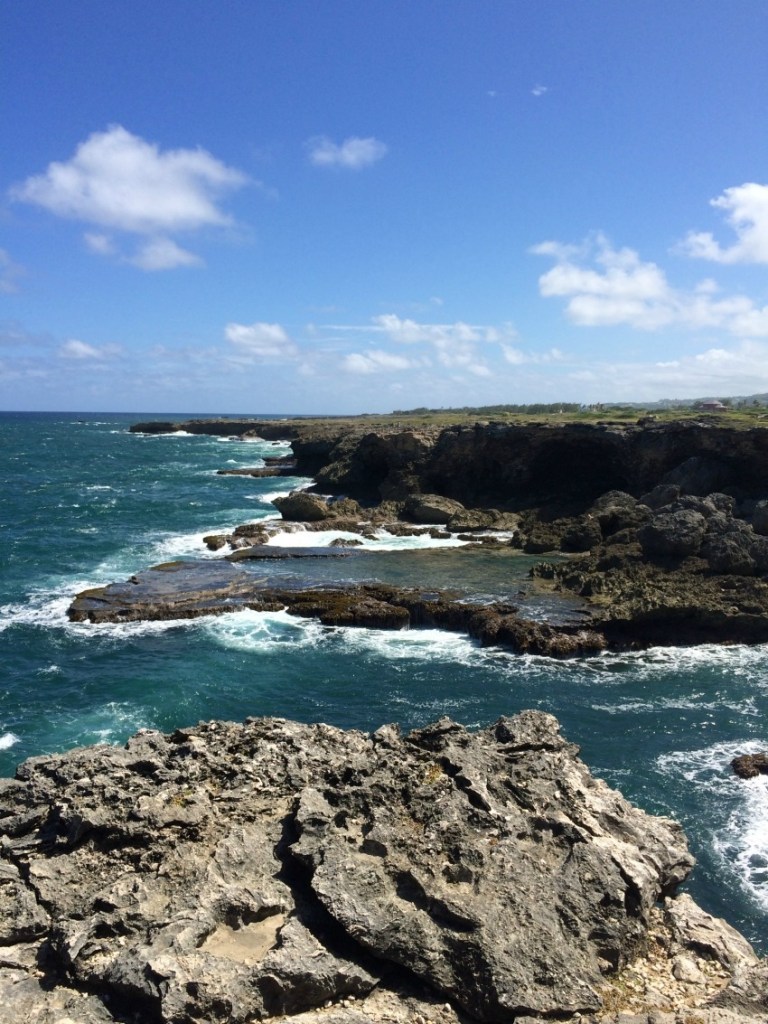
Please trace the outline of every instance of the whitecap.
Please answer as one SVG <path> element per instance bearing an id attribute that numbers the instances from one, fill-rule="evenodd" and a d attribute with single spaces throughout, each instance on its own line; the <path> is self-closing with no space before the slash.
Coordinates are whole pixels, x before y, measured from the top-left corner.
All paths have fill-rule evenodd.
<path id="1" fill-rule="evenodd" d="M 592 709 L 610 714 L 631 713 L 653 713 L 672 710 L 708 711 L 719 711 L 726 709 L 738 714 L 755 717 L 761 714 L 753 697 L 740 700 L 729 700 L 725 698 L 721 700 L 705 700 L 703 694 L 692 694 L 687 696 L 675 697 L 667 697 L 659 695 L 658 699 L 650 701 L 620 701 L 614 704 L 602 703 L 592 704 Z"/>
<path id="2" fill-rule="evenodd" d="M 714 837 L 713 846 L 723 863 L 730 866 L 737 875 L 745 889 L 764 910 L 768 910 L 768 777 L 760 776 L 749 780 L 738 780 L 743 794 L 739 805 L 730 815 L 724 827 Z"/>
<path id="3" fill-rule="evenodd" d="M 30 594 L 26 603 L 10 604 L 0 607 L 0 633 L 15 626 L 29 626 L 41 628 L 61 627 L 68 623 L 66 612 L 77 590 L 73 589 L 71 593 L 52 596 L 50 591 L 40 591 Z M 90 584 L 83 584 L 76 589 L 86 589 Z"/>
<path id="4" fill-rule="evenodd" d="M 300 618 L 290 615 L 286 611 L 262 612 L 245 609 L 213 619 L 207 619 L 202 622 L 202 627 L 211 638 L 225 648 L 247 652 L 267 653 L 277 651 L 286 651 L 286 645 L 290 645 L 289 650 L 294 652 L 300 649 L 314 648 L 322 641 L 327 630 L 317 620 Z"/>
<path id="5" fill-rule="evenodd" d="M 213 619 L 203 620 L 202 627 L 217 642 L 225 647 L 245 652 L 267 653 L 271 652 L 288 653 L 331 645 L 341 647 L 352 655 L 380 658 L 390 661 L 414 660 L 447 663 L 453 665 L 477 666 L 478 662 L 509 661 L 510 655 L 494 649 L 481 648 L 465 635 L 431 628 L 391 630 L 362 627 L 337 627 L 324 625 L 317 620 L 297 617 L 286 611 L 266 612 L 244 610 Z"/>
<path id="6" fill-rule="evenodd" d="M 481 648 L 465 634 L 453 633 L 433 628 L 419 628 L 400 630 L 388 630 L 359 627 L 344 632 L 345 645 L 353 652 L 370 654 L 388 661 L 413 660 L 447 663 L 454 665 L 477 667 L 478 663 L 487 660 L 488 649 Z M 509 655 L 499 651 L 492 651 L 491 658 L 509 659 Z"/>
<path id="7" fill-rule="evenodd" d="M 98 637 L 120 642 L 126 639 L 147 635 L 158 634 L 173 630 L 194 628 L 199 625 L 200 619 L 179 618 L 171 619 L 113 623 L 70 622 L 67 620 L 64 624 L 70 632 L 81 636 Z"/>
<path id="8" fill-rule="evenodd" d="M 109 701 L 75 718 L 68 723 L 68 730 L 78 743 L 100 743 L 113 744 L 123 742 L 126 736 L 136 732 L 140 729 L 153 727 L 152 717 L 148 708 L 134 703 L 114 701 Z"/>
<path id="9" fill-rule="evenodd" d="M 667 776 L 682 777 L 686 782 L 707 793 L 712 806 L 720 817 L 711 834 L 712 850 L 726 872 L 735 876 L 740 886 L 754 902 L 768 911 L 768 776 L 761 776 L 748 780 L 737 779 L 730 766 L 733 757 L 765 750 L 768 744 L 751 739 L 743 741 L 722 741 L 698 750 L 674 751 L 659 756 L 656 760 L 657 768 Z"/>
<path id="10" fill-rule="evenodd" d="M 204 558 L 211 558 L 220 557 L 220 553 L 210 551 L 206 546 L 203 538 L 211 534 L 227 532 L 227 528 L 218 527 L 202 532 L 194 532 L 186 534 L 170 534 L 155 538 L 148 557 L 153 561 L 167 561 L 185 557 Z"/>
<path id="11" fill-rule="evenodd" d="M 0 750 L 7 750 L 16 744 L 20 742 L 20 738 L 11 732 L 6 732 L 0 736 Z"/>
<path id="12" fill-rule="evenodd" d="M 268 502 L 272 502 L 276 499 L 286 497 L 290 494 L 290 490 L 280 490 L 276 491 L 270 491 L 257 496 L 261 501 Z"/>
<path id="13" fill-rule="evenodd" d="M 453 536 L 446 538 L 433 538 L 427 533 L 416 536 L 396 536 L 384 530 L 376 530 L 374 537 L 364 537 L 359 534 L 348 531 L 330 529 L 318 531 L 292 528 L 290 532 L 275 532 L 266 543 L 282 547 L 321 547 L 330 546 L 334 540 L 354 540 L 360 542 L 357 547 L 373 551 L 416 550 L 433 548 L 456 547 L 464 546 L 467 542 Z M 290 524 L 294 527 L 302 524 Z"/>

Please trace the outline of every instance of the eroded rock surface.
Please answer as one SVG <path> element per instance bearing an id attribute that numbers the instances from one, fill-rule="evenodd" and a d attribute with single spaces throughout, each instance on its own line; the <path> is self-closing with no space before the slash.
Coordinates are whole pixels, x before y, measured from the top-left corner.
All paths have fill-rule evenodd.
<path id="1" fill-rule="evenodd" d="M 392 725 L 371 734 L 257 718 L 240 725 L 213 722 L 167 735 L 144 730 L 123 748 L 97 747 L 31 759 L 0 785 L 0 990 L 10 1024 L 26 1022 L 240 1022 L 295 1014 L 298 1021 L 441 1020 L 524 1021 L 546 1019 L 610 1020 L 605 984 L 645 958 L 658 900 L 675 909 L 674 891 L 693 865 L 680 827 L 668 819 L 649 817 L 590 774 L 549 714 L 525 712 L 474 734 L 446 718 L 403 737 Z M 666 925 L 670 953 L 688 950 L 680 972 L 692 977 L 702 956 L 719 966 L 698 995 L 728 1000 L 721 990 L 738 974 L 742 1019 L 760 995 L 757 960 L 744 940 L 685 899 Z"/>

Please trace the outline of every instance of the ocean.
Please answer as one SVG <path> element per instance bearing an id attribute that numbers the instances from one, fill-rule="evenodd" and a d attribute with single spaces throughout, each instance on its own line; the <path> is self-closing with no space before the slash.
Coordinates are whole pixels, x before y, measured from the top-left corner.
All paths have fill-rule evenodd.
<path id="1" fill-rule="evenodd" d="M 272 715 L 369 730 L 395 720 L 406 730 L 446 714 L 469 726 L 481 726 L 528 707 L 553 712 L 592 770 L 649 812 L 673 816 L 683 824 L 698 863 L 686 887 L 705 908 L 741 929 L 762 953 L 768 952 L 768 776 L 740 782 L 728 766 L 733 755 L 768 749 L 768 647 L 704 646 L 560 661 L 480 647 L 465 637 L 430 629 L 399 632 L 330 628 L 285 614 L 247 612 L 192 621 L 100 626 L 68 623 L 65 610 L 77 591 L 126 577 L 153 564 L 181 557 L 215 557 L 202 543 L 203 535 L 277 515 L 270 499 L 310 480 L 219 476 L 216 469 L 258 465 L 263 456 L 290 452 L 285 444 L 177 434 L 146 436 L 128 433 L 130 424 L 142 419 L 184 419 L 178 414 L 3 414 L 0 420 L 0 775 L 10 776 L 23 758 L 94 743 L 120 743 L 141 727 L 167 730 L 213 718 L 240 720 L 251 715 Z M 519 554 L 470 551 L 422 539 L 379 538 L 359 557 L 270 566 L 270 572 L 462 587 L 478 596 L 517 598 L 533 559 Z M 330 539 L 298 532 L 285 539 L 294 544 Z M 532 604 L 530 613 L 546 616 L 548 607 Z"/>

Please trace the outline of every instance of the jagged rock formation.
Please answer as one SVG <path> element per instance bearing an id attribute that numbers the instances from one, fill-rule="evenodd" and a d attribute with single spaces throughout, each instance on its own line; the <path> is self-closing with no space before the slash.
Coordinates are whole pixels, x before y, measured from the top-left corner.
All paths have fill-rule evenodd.
<path id="1" fill-rule="evenodd" d="M 587 556 L 561 564 L 542 564 L 535 569 L 538 576 L 552 580 L 556 586 L 587 599 L 600 628 L 613 646 L 656 644 L 689 644 L 724 641 L 754 643 L 768 642 L 768 538 L 755 531 L 750 523 L 734 515 L 735 500 L 729 495 L 715 493 L 702 497 L 681 494 L 678 485 L 661 485 L 639 500 L 623 492 L 610 492 L 593 505 L 579 522 L 592 524 L 596 537 Z M 550 548 L 566 547 L 568 519 L 544 525 L 534 523 L 530 536 L 537 537 L 536 529 L 545 531 Z"/>
<path id="2" fill-rule="evenodd" d="M 760 1019 L 763 970 L 745 941 L 674 891 L 693 865 L 681 829 L 672 821 L 648 816 L 591 776 L 550 715 L 526 711 L 475 734 L 446 719 L 402 737 L 391 725 L 370 735 L 271 719 L 207 724 L 166 735 L 144 730 L 121 749 L 102 746 L 31 759 L 0 785 L 0 991 L 6 1024 L 105 1024 L 116 1021 L 150 1024 L 230 1024 L 293 1014 L 297 1022 L 436 1021 L 476 1020 L 497 1022 L 645 1020 L 628 1014 L 639 1006 L 660 1011 L 697 1008 L 695 1020 L 721 1024 Z M 627 971 L 643 981 L 626 986 Z"/>

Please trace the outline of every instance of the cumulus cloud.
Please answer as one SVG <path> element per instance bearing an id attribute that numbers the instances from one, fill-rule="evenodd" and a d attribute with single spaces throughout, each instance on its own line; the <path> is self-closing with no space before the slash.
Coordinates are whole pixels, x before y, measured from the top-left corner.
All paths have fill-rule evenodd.
<path id="1" fill-rule="evenodd" d="M 724 212 L 726 221 L 735 232 L 737 240 L 733 245 L 722 247 L 710 232 L 689 232 L 680 248 L 687 255 L 724 264 L 749 263 L 768 263 L 768 186 L 755 183 L 746 183 L 725 190 L 722 195 L 710 201 L 710 205 Z"/>
<path id="2" fill-rule="evenodd" d="M 412 361 L 405 357 L 380 350 L 372 350 L 366 353 L 352 353 L 347 355 L 342 362 L 342 369 L 348 373 L 361 374 L 369 374 L 402 370 L 408 369 L 415 365 Z"/>
<path id="3" fill-rule="evenodd" d="M 604 236 L 596 235 L 582 246 L 576 247 L 550 241 L 534 246 L 532 252 L 555 258 L 555 266 L 539 278 L 540 293 L 545 296 L 566 299 L 566 314 L 571 321 L 581 326 L 608 326 L 627 325 L 639 330 L 653 331 L 674 325 L 690 329 L 724 329 L 738 336 L 761 336 L 768 333 L 768 307 L 757 308 L 748 297 L 740 295 L 717 297 L 717 287 L 709 278 L 691 291 L 679 290 L 670 285 L 665 274 L 655 263 L 642 261 L 636 251 L 626 248 L 615 250 Z"/>
<path id="4" fill-rule="evenodd" d="M 231 322 L 225 326 L 225 337 L 241 355 L 252 361 L 292 360 L 298 356 L 297 347 L 281 325 L 259 322 L 248 325 Z"/>
<path id="5" fill-rule="evenodd" d="M 364 138 L 352 136 L 337 144 L 325 136 L 318 136 L 307 141 L 310 162 L 315 166 L 336 167 L 353 170 L 358 170 L 371 165 L 382 159 L 388 151 L 387 145 L 373 137 Z"/>
<path id="6" fill-rule="evenodd" d="M 535 97 L 539 97 L 547 93 L 550 89 L 546 86 L 541 84 L 536 84 L 531 91 Z"/>
<path id="7" fill-rule="evenodd" d="M 175 263 L 169 255 L 174 244 L 167 236 L 208 227 L 226 227 L 234 222 L 217 204 L 221 196 L 244 185 L 248 179 L 241 172 L 226 165 L 201 148 L 165 150 L 131 133 L 119 125 L 112 125 L 105 131 L 94 133 L 81 143 L 68 161 L 51 163 L 44 173 L 32 176 L 9 190 L 13 199 L 42 207 L 57 216 L 79 221 L 105 229 L 149 237 L 152 241 L 142 248 L 133 262 L 145 269 L 166 269 L 171 266 L 189 265 L 191 255 L 178 248 Z M 113 243 L 108 234 L 88 233 L 85 241 L 93 251 L 107 254 L 113 252 Z"/>

